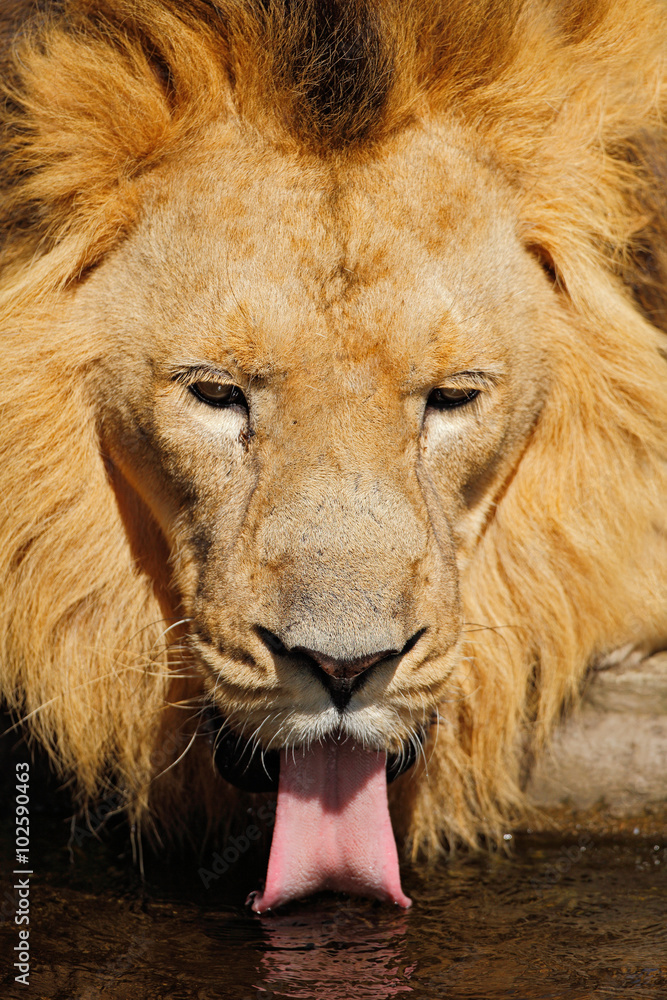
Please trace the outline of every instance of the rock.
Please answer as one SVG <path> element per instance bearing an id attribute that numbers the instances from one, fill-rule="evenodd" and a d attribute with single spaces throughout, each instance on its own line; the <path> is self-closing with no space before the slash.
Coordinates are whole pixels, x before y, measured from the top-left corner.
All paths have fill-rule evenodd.
<path id="1" fill-rule="evenodd" d="M 667 817 L 667 651 L 634 664 L 628 661 L 593 671 L 580 706 L 558 728 L 549 748 L 538 758 L 527 787 L 528 800 L 541 811 L 542 820 L 537 826 L 568 825 L 569 820 L 579 819 L 587 824 L 586 813 L 594 826 L 620 829 L 637 822 L 642 831 L 665 832 Z"/>

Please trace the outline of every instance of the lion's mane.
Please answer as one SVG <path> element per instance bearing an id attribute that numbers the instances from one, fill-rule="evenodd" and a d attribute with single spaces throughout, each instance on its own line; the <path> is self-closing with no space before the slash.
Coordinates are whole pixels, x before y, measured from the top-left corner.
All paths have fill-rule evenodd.
<path id="1" fill-rule="evenodd" d="M 494 507 L 463 579 L 468 670 L 441 712 L 427 780 L 403 780 L 399 824 L 415 851 L 496 834 L 521 806 L 522 764 L 577 694 L 590 662 L 635 635 L 666 633 L 667 570 L 646 546 L 652 530 L 665 532 L 667 385 L 664 352 L 665 207 L 659 177 L 665 178 L 665 47 L 667 16 L 663 3 L 641 0 L 488 3 L 484 0 L 351 3 L 136 0 L 65 0 L 41 5 L 29 18 L 22 3 L 7 7 L 2 120 L 2 382 L 0 386 L 0 588 L 1 694 L 66 774 L 75 774 L 83 801 L 117 786 L 137 812 L 150 803 L 152 777 L 185 751 L 189 735 L 168 738 L 193 711 L 198 682 L 182 658 L 165 576 L 138 560 L 129 525 L 141 514 L 120 509 L 98 446 L 98 418 L 84 389 L 95 342 L 71 343 L 61 331 L 74 288 L 131 231 L 153 168 L 196 144 L 203 127 L 229 108 L 282 145 L 305 146 L 325 156 L 376 150 L 387 136 L 418 116 L 450 116 L 475 129 L 487 159 L 520 193 L 522 234 L 560 289 L 558 306 L 566 320 L 551 394 L 515 474 Z M 163 789 L 163 819 L 171 823 L 169 802 L 187 782 L 195 800 L 214 779 L 205 758 L 192 752 L 153 785 Z M 155 564 L 166 568 L 168 558 L 156 533 Z"/>

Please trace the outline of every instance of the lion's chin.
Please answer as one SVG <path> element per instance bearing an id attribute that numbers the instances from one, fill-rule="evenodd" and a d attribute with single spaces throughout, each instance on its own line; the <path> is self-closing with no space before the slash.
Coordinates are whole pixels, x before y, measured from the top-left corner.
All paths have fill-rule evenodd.
<path id="1" fill-rule="evenodd" d="M 386 761 L 384 752 L 368 750 L 350 739 L 330 737 L 307 748 L 281 751 L 277 812 L 265 887 L 262 892 L 251 893 L 248 901 L 255 912 L 261 913 L 295 899 L 306 897 L 321 890 L 343 891 L 372 896 L 407 908 L 412 904 L 401 888 L 397 851 L 388 810 Z"/>

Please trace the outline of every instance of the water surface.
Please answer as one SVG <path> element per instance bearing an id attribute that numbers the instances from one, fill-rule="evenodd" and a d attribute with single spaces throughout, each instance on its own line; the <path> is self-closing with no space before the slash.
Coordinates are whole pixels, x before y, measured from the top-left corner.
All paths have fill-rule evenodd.
<path id="1" fill-rule="evenodd" d="M 610 841 L 582 831 L 571 839 L 521 835 L 513 840 L 513 857 L 481 857 L 440 864 L 429 870 L 404 868 L 404 887 L 413 899 L 413 910 L 404 913 L 374 902 L 326 894 L 259 918 L 243 907 L 245 891 L 257 886 L 260 875 L 249 855 L 241 855 L 226 873 L 204 885 L 198 869 L 210 870 L 210 855 L 167 864 L 149 859 L 143 884 L 132 862 L 126 840 L 110 843 L 84 837 L 71 862 L 65 824 L 41 817 L 34 827 L 31 926 L 32 974 L 28 988 L 14 984 L 10 956 L 17 932 L 10 919 L 0 924 L 0 997 L 71 1000 L 253 1000 L 283 997 L 298 1000 L 382 1000 L 393 997 L 432 1000 L 579 1000 L 625 996 L 634 1000 L 667 999 L 667 841 L 635 836 Z M 1 838 L 3 895 L 11 884 L 13 831 L 7 825 Z"/>

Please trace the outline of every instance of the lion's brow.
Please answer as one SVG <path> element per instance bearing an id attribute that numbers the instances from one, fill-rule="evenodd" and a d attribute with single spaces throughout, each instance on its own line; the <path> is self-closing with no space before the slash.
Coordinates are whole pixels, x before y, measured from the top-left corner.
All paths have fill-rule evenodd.
<path id="1" fill-rule="evenodd" d="M 231 372 L 212 363 L 199 361 L 167 367 L 167 374 L 170 380 L 181 384 L 201 380 L 205 380 L 225 382 L 235 382 L 235 377 Z"/>
<path id="2" fill-rule="evenodd" d="M 222 363 L 206 359 L 194 359 L 165 365 L 161 374 L 170 381 L 182 384 L 188 384 L 199 380 L 239 383 L 249 383 L 253 381 L 262 381 L 273 376 L 284 374 L 284 371 L 268 361 L 261 361 L 251 364 L 244 364 L 242 359 L 233 358 Z"/>

